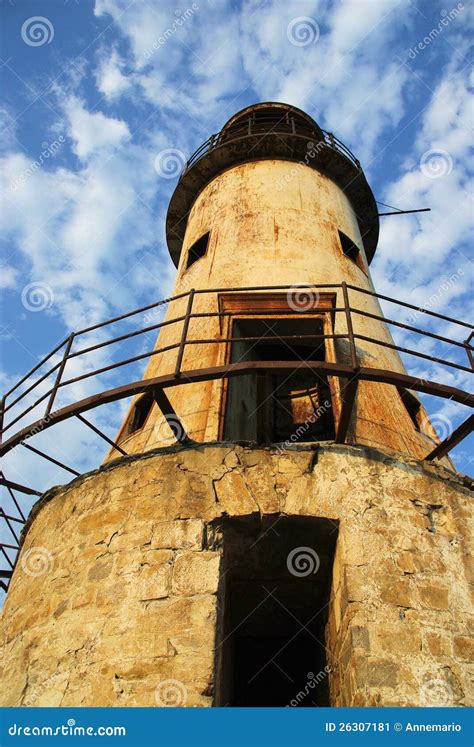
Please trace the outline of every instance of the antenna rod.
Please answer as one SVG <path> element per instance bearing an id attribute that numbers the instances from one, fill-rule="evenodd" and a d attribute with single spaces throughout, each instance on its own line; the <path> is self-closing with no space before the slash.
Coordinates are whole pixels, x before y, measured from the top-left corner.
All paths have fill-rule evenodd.
<path id="1" fill-rule="evenodd" d="M 424 209 L 406 210 L 397 210 L 392 212 L 382 213 L 378 213 L 378 217 L 384 216 L 413 213 L 424 212 L 432 211 L 431 210 L 431 208 L 422 208 Z"/>

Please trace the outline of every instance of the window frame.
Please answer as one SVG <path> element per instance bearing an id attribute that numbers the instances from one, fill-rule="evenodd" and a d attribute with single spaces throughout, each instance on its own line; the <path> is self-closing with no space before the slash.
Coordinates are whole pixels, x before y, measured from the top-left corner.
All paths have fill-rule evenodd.
<path id="1" fill-rule="evenodd" d="M 209 249 L 210 239 L 210 231 L 206 231 L 197 239 L 189 246 L 186 252 L 184 272 L 188 270 L 198 262 L 199 260 L 204 258 L 207 254 Z M 204 251 L 197 256 L 193 257 L 193 252 L 195 252 L 197 245 L 205 241 Z"/>
<path id="2" fill-rule="evenodd" d="M 290 305 L 287 292 L 232 292 L 218 294 L 218 304 L 219 312 L 225 315 L 219 317 L 221 335 L 224 339 L 232 337 L 232 326 L 234 319 L 242 320 L 282 318 L 281 311 L 290 312 L 283 315 L 285 319 L 291 319 L 300 320 L 307 317 L 304 311 L 299 312 L 294 310 Z M 320 318 L 323 323 L 323 334 L 334 334 L 335 320 L 335 313 L 331 310 L 336 306 L 337 300 L 336 293 L 328 293 L 315 294 L 311 308 L 323 307 L 324 311 L 309 315 L 311 319 Z M 327 375 L 330 392 L 335 431 L 337 431 L 342 406 L 340 381 L 338 377 Z M 228 391 L 228 377 L 223 377 L 221 385 L 220 395 L 217 401 L 218 405 L 218 441 L 224 441 L 225 419 Z M 324 341 L 325 347 L 325 361 L 330 362 L 337 362 L 335 340 L 327 337 Z M 228 342 L 218 347 L 224 349 L 221 353 L 221 363 L 226 366 L 231 364 L 232 343 Z M 268 310 L 268 314 L 256 313 Z"/>
<path id="3" fill-rule="evenodd" d="M 340 229 L 338 229 L 338 236 L 339 242 L 343 256 L 346 257 L 362 271 L 367 275 L 367 271 L 364 260 L 363 252 L 356 242 Z M 355 256 L 351 256 L 351 251 L 352 253 Z"/>
<path id="4" fill-rule="evenodd" d="M 136 399 L 132 404 L 120 430 L 117 439 L 117 443 L 123 442 L 130 437 L 144 430 L 153 409 L 154 401 L 153 396 L 151 392 L 145 392 Z M 138 409 L 145 400 L 149 400 L 149 408 L 142 425 L 132 430 L 132 425 Z"/>

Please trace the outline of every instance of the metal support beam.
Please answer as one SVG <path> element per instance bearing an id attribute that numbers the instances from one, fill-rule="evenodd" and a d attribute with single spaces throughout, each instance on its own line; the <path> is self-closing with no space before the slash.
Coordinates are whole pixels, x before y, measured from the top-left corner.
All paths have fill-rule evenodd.
<path id="1" fill-rule="evenodd" d="M 42 457 L 48 461 L 65 470 L 76 476 L 80 476 L 80 473 L 57 460 L 38 449 L 30 445 L 23 442 L 21 445 L 25 448 L 34 453 Z"/>
<path id="2" fill-rule="evenodd" d="M 26 520 L 26 518 L 13 492 L 9 486 L 6 486 L 9 494 L 13 502 L 21 517 L 25 520 Z M 0 479 L 5 479 L 4 473 L 0 470 Z"/>
<path id="3" fill-rule="evenodd" d="M 160 409 L 175 437 L 179 443 L 189 443 L 190 440 L 180 419 L 174 409 L 163 389 L 153 389 L 153 396 L 156 403 Z"/>
<path id="4" fill-rule="evenodd" d="M 357 374 L 355 372 L 354 378 L 347 383 L 342 392 L 342 407 L 337 429 L 335 441 L 337 443 L 345 443 L 347 433 L 354 407 L 358 384 Z"/>
<path id="5" fill-rule="evenodd" d="M 26 486 L 8 480 L 4 477 L 0 477 L 0 486 L 4 486 L 13 490 L 17 490 L 28 495 L 32 495 L 41 496 L 42 493 Z"/>
<path id="6" fill-rule="evenodd" d="M 115 449 L 121 453 L 122 455 L 127 456 L 127 452 L 123 449 L 115 442 L 111 439 L 88 420 L 78 413 L 76 413 L 76 417 L 104 440 L 108 443 Z"/>
<path id="7" fill-rule="evenodd" d="M 446 454 L 460 442 L 474 429 L 474 415 L 472 415 L 464 421 L 458 428 L 454 430 L 452 434 L 441 443 L 425 457 L 424 461 L 431 461 L 434 459 L 439 459 L 446 455 Z"/>

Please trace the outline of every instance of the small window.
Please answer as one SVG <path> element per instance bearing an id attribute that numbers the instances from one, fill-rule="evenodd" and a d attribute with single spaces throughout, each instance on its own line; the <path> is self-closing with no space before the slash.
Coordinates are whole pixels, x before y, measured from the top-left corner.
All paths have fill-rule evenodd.
<path id="1" fill-rule="evenodd" d="M 186 269 L 190 267 L 194 263 L 205 255 L 207 251 L 209 240 L 209 231 L 202 236 L 189 248 L 188 253 L 187 260 Z"/>
<path id="2" fill-rule="evenodd" d="M 422 420 L 423 418 L 421 410 L 421 403 L 416 396 L 406 389 L 398 389 L 399 394 L 407 412 L 412 420 L 413 424 L 417 431 L 420 431 Z"/>
<path id="3" fill-rule="evenodd" d="M 142 428 L 143 428 L 154 403 L 153 395 L 150 393 L 145 394 L 136 401 L 132 409 L 122 432 L 120 435 L 120 440 L 124 439 Z"/>
<path id="4" fill-rule="evenodd" d="M 344 255 L 350 259 L 361 269 L 365 271 L 364 265 L 362 257 L 361 252 L 358 246 L 346 235 L 342 231 L 338 231 L 341 245 Z"/>

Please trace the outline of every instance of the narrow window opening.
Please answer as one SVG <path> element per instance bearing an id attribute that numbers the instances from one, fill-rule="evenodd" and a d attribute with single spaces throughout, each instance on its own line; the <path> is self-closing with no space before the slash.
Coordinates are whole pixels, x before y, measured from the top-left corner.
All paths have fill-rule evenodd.
<path id="1" fill-rule="evenodd" d="M 153 397 L 151 393 L 146 393 L 135 402 L 129 416 L 124 428 L 120 436 L 120 440 L 123 440 L 135 432 L 143 428 L 154 403 Z"/>
<path id="2" fill-rule="evenodd" d="M 295 706 L 300 707 L 329 706 L 329 682 L 330 670 L 326 653 L 326 631 L 334 555 L 337 535 L 337 522 L 313 517 L 285 517 L 275 515 L 260 517 L 250 516 L 227 520 L 220 528 L 223 548 L 216 661 L 216 706 L 271 707 Z"/>
<path id="3" fill-rule="evenodd" d="M 188 268 L 198 260 L 206 254 L 208 246 L 210 233 L 208 232 L 202 236 L 190 247 L 188 251 L 186 268 Z"/>
<path id="4" fill-rule="evenodd" d="M 350 238 L 341 231 L 339 231 L 339 237 L 343 253 L 357 265 L 361 269 L 365 271 L 364 265 L 360 249 Z"/>
<path id="5" fill-rule="evenodd" d="M 408 390 L 399 388 L 398 391 L 406 410 L 411 419 L 414 426 L 417 431 L 420 431 L 423 419 L 423 414 L 421 410 L 421 403 L 416 396 L 409 391 Z"/>
<path id="6" fill-rule="evenodd" d="M 315 373 L 305 367 L 294 372 L 253 374 L 229 379 L 224 424 L 224 440 L 247 440 L 261 443 L 300 442 L 333 440 L 335 436 L 331 395 L 327 377 L 322 373 Z M 233 321 L 230 362 L 249 361 L 325 361 L 325 339 L 311 337 L 325 333 L 323 319 L 314 317 L 303 319 L 282 318 L 252 319 L 238 319 Z M 292 336 L 299 339 L 284 339 Z"/>

